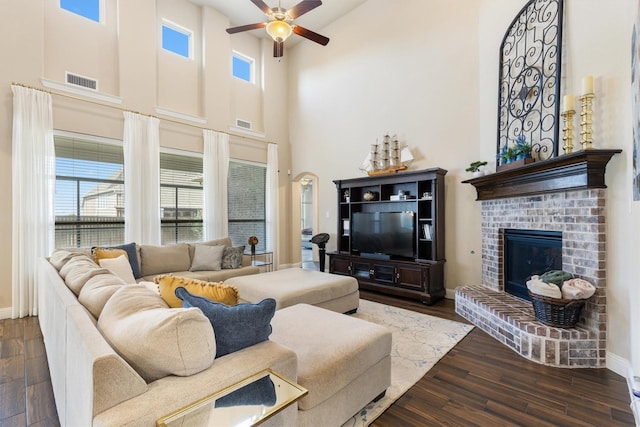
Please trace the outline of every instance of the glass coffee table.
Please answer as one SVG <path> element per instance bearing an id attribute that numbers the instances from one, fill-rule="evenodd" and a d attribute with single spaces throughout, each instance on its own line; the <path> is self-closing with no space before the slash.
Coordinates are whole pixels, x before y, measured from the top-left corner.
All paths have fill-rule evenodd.
<path id="1" fill-rule="evenodd" d="M 307 394 L 308 390 L 271 370 L 267 369 L 225 389 L 205 397 L 185 407 L 171 413 L 157 420 L 156 425 L 160 427 L 188 426 L 253 426 L 258 425 L 287 407 Z"/>

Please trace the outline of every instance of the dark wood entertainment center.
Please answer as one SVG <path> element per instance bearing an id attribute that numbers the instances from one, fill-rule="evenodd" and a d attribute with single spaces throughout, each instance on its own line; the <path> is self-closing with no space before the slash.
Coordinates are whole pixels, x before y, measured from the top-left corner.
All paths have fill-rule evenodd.
<path id="1" fill-rule="evenodd" d="M 419 299 L 424 303 L 431 304 L 445 296 L 444 279 L 445 246 L 444 241 L 444 189 L 446 170 L 438 168 L 401 172 L 392 174 L 333 181 L 336 185 L 338 202 L 337 251 L 330 254 L 330 273 L 353 276 L 357 279 L 360 288 L 401 296 Z M 410 212 L 414 218 L 413 241 L 413 257 L 396 256 L 383 253 L 360 253 L 353 245 L 352 226 L 355 213 L 394 213 L 396 212 Z"/>

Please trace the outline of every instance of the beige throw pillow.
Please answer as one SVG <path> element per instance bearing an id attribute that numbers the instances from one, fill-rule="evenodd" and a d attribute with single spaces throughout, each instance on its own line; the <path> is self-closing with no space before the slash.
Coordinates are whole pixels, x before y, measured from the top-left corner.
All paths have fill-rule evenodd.
<path id="1" fill-rule="evenodd" d="M 200 309 L 192 308 L 169 309 L 163 299 L 142 285 L 131 285 L 122 288 L 112 296 L 105 306 L 99 318 L 98 325 L 104 335 L 114 348 L 148 383 L 169 375 L 189 376 L 208 368 L 214 361 L 216 350 L 214 332 L 210 322 L 202 313 Z"/>
<path id="2" fill-rule="evenodd" d="M 214 246 L 210 246 L 198 244 L 196 245 L 193 260 L 191 266 L 190 271 L 216 271 L 221 270 L 222 258 L 225 247 L 221 245 Z"/>
<path id="3" fill-rule="evenodd" d="M 115 258 L 104 258 L 99 260 L 100 266 L 109 270 L 113 274 L 119 277 L 127 284 L 135 284 L 136 282 L 135 278 L 134 278 L 132 269 L 127 256 L 126 255 L 121 255 Z"/>

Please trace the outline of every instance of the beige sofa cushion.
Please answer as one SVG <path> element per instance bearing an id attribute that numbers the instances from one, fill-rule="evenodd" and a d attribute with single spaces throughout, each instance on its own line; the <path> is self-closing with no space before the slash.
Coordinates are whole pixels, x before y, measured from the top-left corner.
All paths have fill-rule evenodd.
<path id="1" fill-rule="evenodd" d="M 77 252 L 71 251 L 64 249 L 58 249 L 53 252 L 50 257 L 49 261 L 59 272 L 63 266 L 70 260 L 75 257 L 79 256 L 83 256 L 84 254 Z"/>
<path id="2" fill-rule="evenodd" d="M 101 268 L 95 265 L 87 267 L 78 267 L 71 270 L 67 275 L 65 281 L 66 285 L 78 296 L 82 289 L 89 279 L 93 277 L 99 275 L 108 274 L 111 272 L 105 268 Z"/>
<path id="3" fill-rule="evenodd" d="M 166 275 L 160 275 L 155 277 L 154 282 L 158 284 L 161 297 L 170 307 L 177 308 L 183 306 L 182 302 L 175 294 L 175 289 L 179 287 L 184 287 L 190 293 L 207 298 L 214 301 L 229 305 L 237 305 L 239 297 L 238 290 L 234 286 L 226 285 L 222 283 L 208 282 L 196 279 L 185 278 L 168 274 Z"/>
<path id="4" fill-rule="evenodd" d="M 189 250 L 189 244 L 183 244 L 168 245 L 164 246 L 144 245 L 140 245 L 141 263 L 141 270 L 142 276 L 189 270 L 191 264 L 191 260 Z"/>
<path id="5" fill-rule="evenodd" d="M 143 285 L 130 285 L 123 287 L 110 298 L 99 317 L 98 326 L 114 348 L 148 383 L 169 375 L 188 376 L 199 372 L 212 365 L 216 351 L 214 332 L 209 321 L 198 308 L 188 308 L 170 309 L 162 299 Z"/>
<path id="6" fill-rule="evenodd" d="M 97 319 L 106 303 L 116 291 L 125 286 L 125 282 L 114 274 L 105 269 L 106 273 L 97 275 L 90 278 L 80 292 L 78 299 L 81 304 Z"/>

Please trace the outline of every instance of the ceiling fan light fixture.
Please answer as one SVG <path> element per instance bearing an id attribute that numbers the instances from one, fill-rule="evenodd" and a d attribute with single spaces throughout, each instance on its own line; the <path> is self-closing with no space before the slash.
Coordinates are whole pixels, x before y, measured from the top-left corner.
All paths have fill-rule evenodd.
<path id="1" fill-rule="evenodd" d="M 272 37 L 274 41 L 285 41 L 292 33 L 292 26 L 285 21 L 279 20 L 273 20 L 267 24 L 266 29 L 267 33 Z"/>

